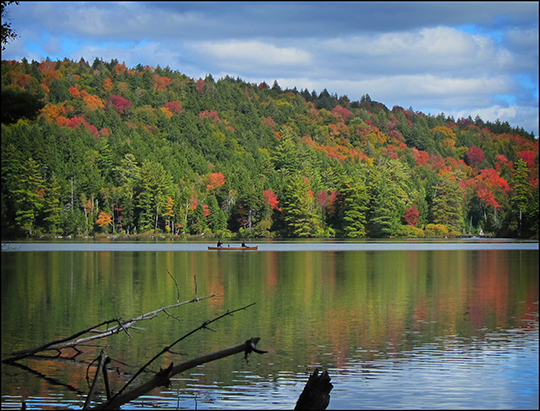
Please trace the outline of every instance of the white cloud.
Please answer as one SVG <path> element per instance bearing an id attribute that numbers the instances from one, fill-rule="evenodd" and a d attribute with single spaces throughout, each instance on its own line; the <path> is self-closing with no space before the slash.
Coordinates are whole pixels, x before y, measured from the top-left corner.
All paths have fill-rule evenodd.
<path id="1" fill-rule="evenodd" d="M 348 80 L 320 79 L 316 80 L 303 78 L 281 78 L 277 80 L 282 87 L 291 87 L 314 89 L 318 92 L 325 88 L 340 95 L 345 94 L 354 99 L 358 99 L 366 93 L 376 100 L 390 105 L 393 101 L 410 101 L 409 106 L 413 102 L 426 102 L 438 101 L 441 105 L 448 106 L 452 105 L 470 107 L 489 100 L 493 94 L 503 94 L 508 92 L 511 88 L 512 79 L 504 76 L 490 77 L 462 78 L 438 77 L 427 73 L 427 75 L 374 76 L 358 80 Z"/>
<path id="2" fill-rule="evenodd" d="M 336 38 L 319 43 L 322 53 L 337 56 L 333 61 L 336 67 L 345 64 L 348 69 L 352 66 L 347 60 L 355 61 L 359 70 L 364 72 L 405 73 L 416 72 L 424 73 L 436 71 L 440 74 L 444 73 L 457 72 L 462 74 L 484 72 L 507 69 L 518 64 L 510 51 L 500 46 L 491 38 L 487 36 L 470 34 L 451 27 L 428 28 L 415 32 L 396 32 Z"/>
<path id="3" fill-rule="evenodd" d="M 171 13 L 164 10 L 149 7 L 148 3 L 140 2 L 99 3 L 59 3 L 37 2 L 31 7 L 26 5 L 23 9 L 14 9 L 17 13 L 24 9 L 28 12 L 27 18 L 31 19 L 53 33 L 67 33 L 75 37 L 98 39 L 113 41 L 140 41 L 144 39 L 160 39 L 177 37 L 181 33 L 201 27 L 206 23 L 202 14 L 194 12 L 180 13 L 181 12 Z"/>
<path id="4" fill-rule="evenodd" d="M 289 47 L 278 47 L 272 44 L 266 43 L 259 41 L 231 41 L 227 42 L 206 42 L 198 43 L 192 47 L 202 54 L 206 54 L 209 59 L 218 59 L 224 68 L 240 69 L 244 71 L 262 70 L 266 71 L 269 66 L 274 67 L 295 67 L 310 64 L 311 60 L 311 56 L 309 52 L 297 48 Z"/>

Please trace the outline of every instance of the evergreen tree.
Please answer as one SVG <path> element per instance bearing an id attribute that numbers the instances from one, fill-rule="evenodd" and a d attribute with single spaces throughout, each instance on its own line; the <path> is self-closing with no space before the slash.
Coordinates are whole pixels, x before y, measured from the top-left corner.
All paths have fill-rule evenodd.
<path id="1" fill-rule="evenodd" d="M 511 201 L 512 209 L 519 213 L 518 226 L 518 234 L 521 238 L 523 234 L 523 216 L 527 211 L 531 200 L 530 189 L 530 184 L 528 181 L 528 169 L 525 161 L 520 157 L 515 164 L 515 169 L 513 175 L 513 185 Z"/>
<path id="2" fill-rule="evenodd" d="M 289 177 L 285 190 L 283 198 L 283 208 L 284 220 L 286 225 L 287 235 L 293 237 L 319 237 L 322 233 L 321 222 L 315 209 L 316 203 L 311 192 L 307 178 L 297 175 Z"/>
<path id="3" fill-rule="evenodd" d="M 35 223 L 38 218 L 41 211 L 45 205 L 44 197 L 45 187 L 44 181 L 40 173 L 38 164 L 30 157 L 22 167 L 21 171 L 16 177 L 13 194 L 15 198 L 16 208 L 16 216 L 15 220 L 20 228 L 28 233 L 28 235 L 32 236 Z"/>
<path id="4" fill-rule="evenodd" d="M 293 134 L 289 129 L 284 127 L 280 130 L 281 136 L 281 141 L 274 151 L 272 158 L 273 163 L 276 170 L 283 170 L 284 173 L 289 174 L 295 174 L 300 168 L 299 151 Z"/>
<path id="5" fill-rule="evenodd" d="M 343 237 L 366 237 L 366 215 L 368 198 L 366 188 L 362 182 L 353 180 L 349 178 L 343 181 L 337 193 L 335 209 L 339 221 L 338 234 Z"/>
<path id="6" fill-rule="evenodd" d="M 61 199 L 61 189 L 59 180 L 56 174 L 53 174 L 46 190 L 44 198 L 46 203 L 46 208 L 45 210 L 46 216 L 44 220 L 48 226 L 48 232 L 54 234 L 58 233 L 62 235 L 61 220 L 61 207 L 60 203 Z"/>
<path id="7" fill-rule="evenodd" d="M 401 226 L 401 220 L 406 208 L 410 206 L 411 202 L 408 196 L 409 189 L 408 184 L 410 179 L 406 168 L 400 161 L 393 159 L 388 160 L 381 157 L 380 163 L 369 170 L 368 185 L 368 189 L 370 194 L 369 209 L 368 213 L 369 217 L 368 231 L 371 237 L 389 237 L 397 234 Z"/>
<path id="8" fill-rule="evenodd" d="M 143 164 L 140 171 L 139 194 L 137 197 L 137 204 L 140 209 L 139 224 L 140 231 L 144 232 L 155 231 L 158 227 L 158 220 L 162 210 L 166 209 L 167 201 L 167 196 L 171 196 L 174 189 L 172 184 L 172 180 L 161 164 L 146 160 Z"/>
<path id="9" fill-rule="evenodd" d="M 435 194 L 433 200 L 432 210 L 433 220 L 434 224 L 441 224 L 456 232 L 460 232 L 464 229 L 463 210 L 463 191 L 454 175 L 448 173 L 441 176 L 438 184 L 435 188 Z"/>
<path id="10" fill-rule="evenodd" d="M 119 193 L 121 204 L 120 208 L 122 208 L 121 214 L 122 218 L 122 225 L 125 229 L 127 234 L 129 234 L 134 223 L 135 215 L 135 191 L 140 179 L 140 169 L 133 154 L 126 154 L 122 160 L 120 165 L 114 168 L 113 171 L 116 176 L 119 186 Z"/>

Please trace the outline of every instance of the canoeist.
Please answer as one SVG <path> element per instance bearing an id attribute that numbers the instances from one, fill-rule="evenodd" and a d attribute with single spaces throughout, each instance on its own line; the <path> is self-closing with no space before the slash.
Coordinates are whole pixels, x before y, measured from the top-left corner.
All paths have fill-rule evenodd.
<path id="1" fill-rule="evenodd" d="M 217 247 L 222 247 L 223 243 L 221 240 L 218 240 L 217 245 Z"/>
<path id="2" fill-rule="evenodd" d="M 246 243 L 245 245 L 245 241 L 244 239 L 241 246 L 243 247 L 247 247 Z"/>

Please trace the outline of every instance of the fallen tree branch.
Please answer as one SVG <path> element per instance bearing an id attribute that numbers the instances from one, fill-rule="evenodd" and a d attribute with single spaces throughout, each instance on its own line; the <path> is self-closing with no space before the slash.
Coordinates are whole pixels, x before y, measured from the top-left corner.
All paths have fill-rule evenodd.
<path id="1" fill-rule="evenodd" d="M 56 340 L 34 348 L 13 352 L 7 355 L 13 355 L 13 357 L 1 361 L 5 363 L 10 363 L 18 360 L 32 355 L 38 352 L 48 350 L 58 350 L 57 345 L 66 341 L 68 341 L 78 337 L 79 336 L 89 332 L 94 329 L 103 325 L 111 323 L 117 321 L 117 319 L 111 319 L 113 320 L 108 320 L 79 332 L 68 337 Z"/>
<path id="2" fill-rule="evenodd" d="M 170 274 L 169 270 L 167 270 L 167 272 L 171 278 L 172 278 L 175 283 L 176 288 L 177 292 L 177 301 L 179 304 L 180 300 L 180 294 L 178 284 L 174 277 Z M 196 298 L 196 293 L 195 296 Z"/>
<path id="3" fill-rule="evenodd" d="M 237 309 L 232 311 L 228 311 L 225 313 L 209 321 L 205 321 L 202 325 L 181 337 L 170 345 L 165 347 L 142 367 L 135 374 L 124 386 L 115 396 L 120 395 L 141 373 L 154 361 L 163 354 L 167 352 L 178 343 L 183 340 L 189 336 L 202 329 L 208 328 L 207 326 L 212 323 L 217 321 L 226 316 L 231 315 L 241 310 L 245 310 L 256 303 L 252 303 L 248 305 Z M 250 345 L 250 350 L 254 349 Z M 247 353 L 246 356 L 247 359 Z"/>
<path id="4" fill-rule="evenodd" d="M 100 355 L 99 358 L 99 362 L 94 379 L 94 380 L 89 393 L 86 399 L 85 403 L 83 407 L 83 410 L 88 409 L 90 402 L 94 395 L 95 391 L 97 387 L 97 383 L 100 375 L 103 371 L 105 374 L 103 375 L 106 375 L 106 370 L 104 370 L 104 368 L 107 362 L 107 356 L 102 350 Z"/>
<path id="5" fill-rule="evenodd" d="M 242 352 L 251 352 L 264 353 L 268 351 L 257 350 L 255 346 L 261 338 L 252 338 L 241 344 L 222 350 L 193 359 L 175 366 L 171 363 L 169 367 L 161 371 L 154 377 L 150 380 L 131 390 L 122 394 L 119 393 L 108 401 L 92 409 L 97 410 L 117 409 L 124 404 L 160 386 L 168 386 L 170 383 L 170 378 L 177 374 L 200 365 L 232 355 Z"/>
<path id="6" fill-rule="evenodd" d="M 78 350 L 74 347 L 97 339 L 104 338 L 122 331 L 126 331 L 130 328 L 137 329 L 132 325 L 140 321 L 147 320 L 155 318 L 159 312 L 165 311 L 169 309 L 196 302 L 205 299 L 216 297 L 215 293 L 209 296 L 193 299 L 175 304 L 152 311 L 135 318 L 122 322 L 120 318 L 108 320 L 76 333 L 70 336 L 50 342 L 40 346 L 15 352 L 9 353 L 12 357 L 2 360 L 3 363 L 12 363 L 16 361 L 27 357 L 42 351 L 50 350 L 54 350 L 58 351 L 65 348 L 73 348 Z M 97 328 L 111 323 L 117 324 L 105 330 L 96 330 Z M 76 339 L 87 333 L 95 333 L 99 333 L 92 336 Z"/>

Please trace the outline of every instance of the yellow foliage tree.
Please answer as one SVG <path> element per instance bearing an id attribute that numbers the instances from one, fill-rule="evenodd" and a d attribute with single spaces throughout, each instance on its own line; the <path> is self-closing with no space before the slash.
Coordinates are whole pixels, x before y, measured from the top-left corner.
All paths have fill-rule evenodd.
<path id="1" fill-rule="evenodd" d="M 174 216 L 174 209 L 173 211 L 174 205 L 174 200 L 171 196 L 167 196 L 167 204 L 165 208 L 166 211 L 162 214 L 166 219 L 166 229 L 168 233 L 170 233 L 172 228 L 172 219 Z"/>
<path id="2" fill-rule="evenodd" d="M 111 214 L 101 211 L 96 222 L 96 223 L 99 227 L 103 228 L 110 224 L 112 222 L 112 218 Z"/>
<path id="3" fill-rule="evenodd" d="M 114 86 L 112 81 L 108 76 L 103 82 L 103 91 L 107 93 L 111 92 L 113 90 Z"/>

